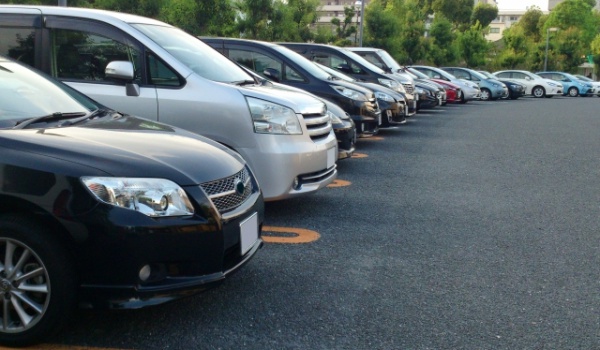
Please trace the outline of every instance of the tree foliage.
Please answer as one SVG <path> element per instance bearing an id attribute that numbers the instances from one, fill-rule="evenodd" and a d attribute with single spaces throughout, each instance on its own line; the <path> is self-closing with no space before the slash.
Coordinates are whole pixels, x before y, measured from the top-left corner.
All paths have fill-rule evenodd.
<path id="1" fill-rule="evenodd" d="M 473 9 L 471 17 L 471 23 L 474 24 L 478 22 L 480 23 L 482 27 L 487 27 L 498 15 L 498 8 L 495 6 L 490 4 L 478 3 Z"/>
<path id="2" fill-rule="evenodd" d="M 483 66 L 485 63 L 485 54 L 488 48 L 488 43 L 484 36 L 483 29 L 481 25 L 477 23 L 459 35 L 458 40 L 458 44 L 461 51 L 461 55 L 467 66 L 475 68 Z"/>

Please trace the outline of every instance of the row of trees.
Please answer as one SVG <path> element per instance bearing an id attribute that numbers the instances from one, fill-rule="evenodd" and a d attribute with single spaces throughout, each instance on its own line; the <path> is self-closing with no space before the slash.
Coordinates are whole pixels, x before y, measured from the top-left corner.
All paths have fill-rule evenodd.
<path id="1" fill-rule="evenodd" d="M 436 65 L 463 65 L 491 70 L 503 68 L 521 68 L 535 71 L 543 68 L 547 38 L 549 38 L 548 68 L 574 72 L 587 55 L 592 55 L 600 65 L 600 14 L 592 9 L 597 0 L 566 0 L 557 5 L 550 14 L 544 14 L 538 7 L 529 8 L 521 20 L 503 32 L 503 40 L 491 44 L 485 38 L 490 23 L 498 16 L 498 10 L 494 5 L 480 4 L 474 6 L 473 0 L 370 0 L 365 8 L 363 45 L 387 49 L 401 64 L 422 63 Z M 162 20 L 181 28 L 194 35 L 240 37 L 269 41 L 311 41 L 345 46 L 356 45 L 358 25 L 355 20 L 357 8 L 346 7 L 343 19 L 334 18 L 330 26 L 317 25 L 320 0 L 68 0 L 68 6 L 91 7 L 133 13 Z M 56 5 L 58 0 L 0 0 L 0 3 L 28 3 Z"/>

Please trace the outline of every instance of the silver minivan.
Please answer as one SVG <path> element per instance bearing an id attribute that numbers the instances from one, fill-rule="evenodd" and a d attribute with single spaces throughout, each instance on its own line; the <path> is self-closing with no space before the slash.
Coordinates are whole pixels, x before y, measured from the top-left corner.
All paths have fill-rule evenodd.
<path id="1" fill-rule="evenodd" d="M 168 24 L 148 18 L 116 12 L 79 8 L 9 5 L 0 7 L 0 53 L 27 63 L 55 77 L 96 100 L 116 110 L 173 125 L 207 136 L 237 151 L 250 165 L 262 189 L 265 200 L 273 201 L 315 191 L 331 183 L 336 178 L 337 143 L 325 105 L 321 101 L 302 93 L 280 90 L 260 85 L 242 69 L 196 38 Z M 156 153 L 160 155 L 161 145 L 156 143 Z"/>

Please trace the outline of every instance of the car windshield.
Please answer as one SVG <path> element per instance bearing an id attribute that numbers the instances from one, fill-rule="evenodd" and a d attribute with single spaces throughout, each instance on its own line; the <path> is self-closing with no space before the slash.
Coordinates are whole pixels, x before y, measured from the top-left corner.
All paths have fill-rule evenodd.
<path id="1" fill-rule="evenodd" d="M 498 78 L 494 76 L 490 73 L 485 71 L 479 71 L 477 72 L 483 75 L 487 78 L 490 79 L 496 79 Z"/>
<path id="2" fill-rule="evenodd" d="M 537 79 L 547 79 L 545 78 L 544 78 L 534 73 L 527 72 L 529 73 L 526 74 L 529 74 L 532 78 Z"/>
<path id="3" fill-rule="evenodd" d="M 313 62 L 301 55 L 292 50 L 282 46 L 274 46 L 273 48 L 280 53 L 292 61 L 305 70 L 310 74 L 316 78 L 326 80 L 330 78 L 330 74 L 328 74 L 314 65 Z"/>
<path id="4" fill-rule="evenodd" d="M 0 59 L 0 114 L 0 128 L 10 128 L 15 126 L 18 122 L 29 119 L 56 114 L 86 114 L 100 107 L 87 98 L 65 85 L 44 77 L 36 72 L 17 63 Z"/>
<path id="5" fill-rule="evenodd" d="M 368 61 L 361 56 L 349 50 L 345 49 L 340 49 L 350 58 L 372 71 L 379 74 L 386 74 L 386 72 Z"/>
<path id="6" fill-rule="evenodd" d="M 489 79 L 488 77 L 481 73 L 476 71 L 470 70 L 468 71 L 472 74 L 471 75 L 475 76 L 481 80 L 485 80 Z M 494 79 L 496 78 L 491 78 Z"/>
<path id="7" fill-rule="evenodd" d="M 332 76 L 339 79 L 350 82 L 356 82 L 357 80 L 349 76 L 331 68 L 316 62 L 313 62 L 316 66 Z"/>
<path id="8" fill-rule="evenodd" d="M 415 69 L 410 67 L 406 67 L 405 70 L 414 75 L 420 79 L 430 79 L 429 76 L 428 76 L 421 72 Z"/>
<path id="9" fill-rule="evenodd" d="M 212 48 L 198 39 L 177 28 L 166 26 L 143 24 L 131 24 L 137 29 L 171 54 L 178 60 L 200 76 L 213 81 L 229 83 L 234 83 L 253 79 L 247 73 L 234 63 Z"/>
<path id="10" fill-rule="evenodd" d="M 401 67 L 397 62 L 387 51 L 381 50 L 380 49 L 379 54 L 379 55 L 386 65 L 392 69 L 392 71 L 397 71 L 402 68 Z"/>

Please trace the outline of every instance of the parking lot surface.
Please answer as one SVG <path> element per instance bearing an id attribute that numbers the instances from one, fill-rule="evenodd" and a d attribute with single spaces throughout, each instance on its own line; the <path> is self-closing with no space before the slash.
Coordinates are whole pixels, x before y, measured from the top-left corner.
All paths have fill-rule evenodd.
<path id="1" fill-rule="evenodd" d="M 465 105 L 450 105 L 417 114 L 405 126 L 381 131 L 377 137 L 358 140 L 357 157 L 338 162 L 338 184 L 306 197 L 266 204 L 266 245 L 248 265 L 217 289 L 161 306 L 132 311 L 80 312 L 72 324 L 48 343 L 57 348 L 160 349 L 591 349 L 600 347 L 600 214 L 600 136 L 600 97 L 574 98 L 557 97 L 550 99 L 523 98 L 515 101 L 471 102 Z"/>

